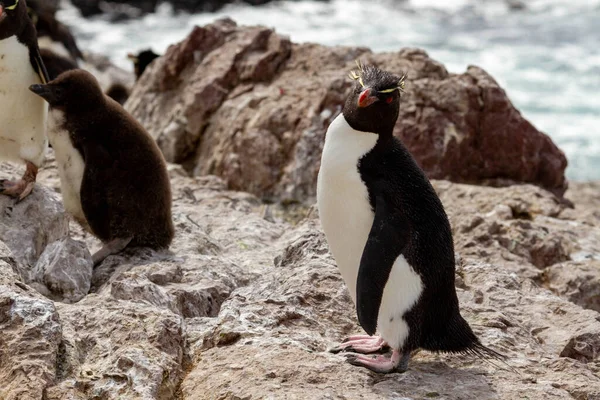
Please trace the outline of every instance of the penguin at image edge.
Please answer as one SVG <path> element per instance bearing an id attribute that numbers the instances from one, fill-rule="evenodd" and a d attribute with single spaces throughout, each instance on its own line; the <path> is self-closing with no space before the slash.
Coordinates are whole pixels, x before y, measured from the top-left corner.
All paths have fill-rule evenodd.
<path id="1" fill-rule="evenodd" d="M 37 173 L 44 160 L 47 143 L 45 132 L 48 107 L 44 101 L 27 90 L 30 85 L 38 83 L 46 83 L 49 79 L 38 47 L 36 29 L 27 13 L 26 0 L 0 0 L 0 160 L 26 163 L 26 170 L 20 180 L 0 180 L 0 193 L 14 197 L 20 201 L 30 194 L 36 181 Z"/>
<path id="2" fill-rule="evenodd" d="M 347 362 L 383 373 L 407 371 L 411 352 L 420 349 L 441 352 L 474 354 L 486 359 L 505 360 L 506 357 L 483 345 L 461 315 L 455 288 L 455 260 L 452 233 L 443 205 L 424 173 L 404 146 L 393 134 L 405 79 L 371 65 L 359 65 L 359 70 L 350 74 L 355 83 L 341 113 L 330 125 L 326 133 L 317 186 L 317 201 L 321 223 L 329 246 L 356 307 L 359 322 L 368 335 L 352 336 L 331 351 L 349 351 Z M 389 347 L 392 351 L 391 356 L 381 355 L 373 357 L 365 354 L 380 352 Z"/>

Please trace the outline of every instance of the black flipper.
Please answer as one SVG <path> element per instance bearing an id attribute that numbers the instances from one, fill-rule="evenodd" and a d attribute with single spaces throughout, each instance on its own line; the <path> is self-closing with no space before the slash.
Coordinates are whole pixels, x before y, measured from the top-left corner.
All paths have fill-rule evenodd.
<path id="1" fill-rule="evenodd" d="M 356 299 L 358 320 L 365 331 L 371 336 L 376 333 L 379 308 L 381 303 L 384 289 L 394 262 L 402 252 L 408 241 L 407 230 L 407 222 L 400 213 L 394 211 L 381 194 L 377 194 L 375 204 L 375 215 L 373 224 L 361 258 L 357 280 Z"/>
<path id="2" fill-rule="evenodd" d="M 30 55 L 31 63 L 34 69 L 40 78 L 42 83 L 43 84 L 47 84 L 50 80 L 47 70 L 41 56 L 39 48 L 36 45 L 34 48 L 30 48 Z"/>

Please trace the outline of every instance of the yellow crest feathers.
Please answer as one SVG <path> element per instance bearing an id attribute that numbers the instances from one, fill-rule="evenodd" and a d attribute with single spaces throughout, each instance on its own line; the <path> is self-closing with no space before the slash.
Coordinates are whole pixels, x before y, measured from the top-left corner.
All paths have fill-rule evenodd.
<path id="1" fill-rule="evenodd" d="M 16 0 L 14 5 L 6 7 L 4 8 L 7 10 L 14 10 L 17 6 L 19 2 L 19 0 Z"/>
<path id="2" fill-rule="evenodd" d="M 355 60 L 356 64 L 358 68 L 358 71 L 353 70 L 349 72 L 349 78 L 353 80 L 358 81 L 360 85 L 364 88 L 365 86 L 363 80 L 363 75 L 365 70 L 363 64 L 359 60 Z M 380 90 L 379 93 L 391 93 L 397 90 L 400 92 L 404 92 L 405 86 L 405 82 L 407 75 L 405 72 L 401 77 L 397 83 L 396 87 L 393 87 L 388 89 Z"/>

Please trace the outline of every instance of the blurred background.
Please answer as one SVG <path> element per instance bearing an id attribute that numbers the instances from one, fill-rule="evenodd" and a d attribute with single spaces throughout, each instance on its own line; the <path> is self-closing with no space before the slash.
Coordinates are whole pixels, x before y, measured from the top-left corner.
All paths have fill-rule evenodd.
<path id="1" fill-rule="evenodd" d="M 183 39 L 195 25 L 203 25 L 225 16 L 232 17 L 239 25 L 260 24 L 275 28 L 279 33 L 288 34 L 294 42 L 316 42 L 329 45 L 367 46 L 376 51 L 395 51 L 402 47 L 417 47 L 425 49 L 430 56 L 444 64 L 450 72 L 462 73 L 468 65 L 477 65 L 488 71 L 506 91 L 515 105 L 536 127 L 549 135 L 566 154 L 569 161 L 567 178 L 579 181 L 600 179 L 600 24 L 600 0 L 380 0 L 280 1 L 250 0 L 243 2 L 180 0 L 161 2 L 154 0 L 113 0 L 109 2 L 94 0 L 60 0 L 60 9 L 56 15 L 58 20 L 70 27 L 80 49 L 108 56 L 113 63 L 128 70 L 134 69 L 126 54 L 149 48 L 162 55 L 168 46 Z"/>

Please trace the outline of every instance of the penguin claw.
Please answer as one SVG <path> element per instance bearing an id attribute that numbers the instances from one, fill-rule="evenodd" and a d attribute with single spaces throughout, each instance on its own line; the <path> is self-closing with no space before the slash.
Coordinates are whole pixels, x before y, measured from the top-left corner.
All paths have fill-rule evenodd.
<path id="1" fill-rule="evenodd" d="M 404 372 L 408 369 L 408 362 L 410 357 L 410 353 L 402 354 L 395 350 L 392 353 L 391 357 L 384 355 L 380 355 L 373 357 L 360 354 L 345 354 L 346 361 L 352 365 L 364 367 L 374 372 L 381 373 Z"/>
<path id="2" fill-rule="evenodd" d="M 38 171 L 38 167 L 30 161 L 26 161 L 26 169 L 22 178 L 16 181 L 6 180 L 0 180 L 0 194 L 2 194 L 17 198 L 17 203 L 24 199 L 32 192 Z"/>
<path id="3" fill-rule="evenodd" d="M 382 338 L 378 336 L 356 335 L 357 336 L 352 336 L 346 339 L 340 344 L 329 349 L 329 352 L 334 353 L 338 353 L 342 351 L 349 351 L 366 354 L 373 353 L 380 351 L 387 347 L 387 343 Z"/>
<path id="4" fill-rule="evenodd" d="M 23 191 L 19 196 L 17 202 L 19 202 L 26 198 L 32 191 L 34 186 L 34 182 L 27 182 L 27 183 Z"/>
<path id="5" fill-rule="evenodd" d="M 32 191 L 34 186 L 34 182 L 28 182 L 24 180 L 13 181 L 7 180 L 0 180 L 0 193 L 12 197 L 17 198 L 17 203 L 21 201 L 29 195 Z"/>

